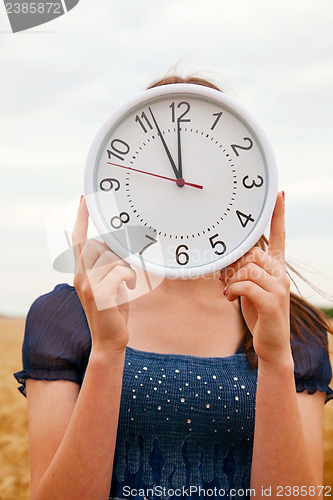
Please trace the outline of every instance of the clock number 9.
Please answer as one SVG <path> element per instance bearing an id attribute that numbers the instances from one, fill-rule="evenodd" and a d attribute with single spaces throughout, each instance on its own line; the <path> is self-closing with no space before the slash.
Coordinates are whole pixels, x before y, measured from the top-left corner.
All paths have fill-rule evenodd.
<path id="1" fill-rule="evenodd" d="M 120 216 L 115 216 L 111 218 L 110 222 L 111 226 L 115 229 L 119 229 L 125 224 L 129 222 L 130 218 L 129 214 L 125 212 L 122 212 L 118 215 Z"/>
<path id="2" fill-rule="evenodd" d="M 226 244 L 221 240 L 214 241 L 215 238 L 218 237 L 218 234 L 216 234 L 209 238 L 210 245 L 211 243 L 212 248 L 214 248 L 218 245 L 221 245 L 221 249 L 219 250 L 220 251 L 216 250 L 213 252 L 218 255 L 222 255 L 225 253 L 226 249 Z"/>
<path id="3" fill-rule="evenodd" d="M 188 264 L 189 260 L 189 255 L 184 251 L 180 251 L 182 247 L 183 248 L 188 251 L 188 247 L 185 245 L 179 245 L 176 250 L 176 262 L 180 265 L 184 265 Z M 183 258 L 182 259 L 182 260 L 179 259 Z"/>
<path id="4" fill-rule="evenodd" d="M 111 148 L 112 150 L 107 149 L 108 158 L 112 160 L 112 155 L 113 155 L 123 162 L 124 158 L 124 157 L 120 155 L 125 155 L 129 153 L 130 149 L 130 146 L 124 141 L 120 139 L 113 139 L 111 143 Z"/>
<path id="5" fill-rule="evenodd" d="M 103 191 L 109 191 L 113 189 L 113 187 L 115 191 L 118 191 L 120 187 L 120 183 L 117 179 L 113 178 L 104 178 L 100 183 L 100 189 Z M 116 187 L 114 187 L 114 182 L 116 185 Z"/>
<path id="6" fill-rule="evenodd" d="M 239 154 L 238 149 L 245 150 L 250 150 L 253 146 L 253 141 L 248 137 L 244 137 L 243 140 L 249 143 L 247 146 L 243 146 L 234 144 L 231 145 L 231 147 L 238 158 Z"/>

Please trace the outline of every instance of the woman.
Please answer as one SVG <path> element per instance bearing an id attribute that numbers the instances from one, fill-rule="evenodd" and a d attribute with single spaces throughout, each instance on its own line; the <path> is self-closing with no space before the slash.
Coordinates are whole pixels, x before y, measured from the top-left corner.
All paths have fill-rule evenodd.
<path id="1" fill-rule="evenodd" d="M 146 497 L 258 497 L 301 496 L 308 498 L 322 495 L 322 411 L 325 400 L 331 399 L 333 391 L 328 387 L 331 371 L 327 353 L 326 331 L 330 328 L 320 313 L 290 292 L 284 257 L 284 193 L 278 193 L 268 243 L 263 236 L 256 246 L 225 271 L 194 280 L 166 280 L 154 290 L 128 304 L 117 305 L 117 297 L 126 287 L 133 289 L 136 283 L 136 272 L 126 263 L 120 260 L 102 243 L 87 239 L 88 213 L 82 196 L 73 235 L 73 244 L 76 263 L 75 288 L 61 284 L 51 293 L 37 299 L 28 314 L 24 347 L 24 369 L 15 376 L 25 385 L 28 398 L 32 499 L 94 499 Z M 155 85 L 182 82 L 216 87 L 204 80 L 173 77 Z M 98 311 L 95 304 L 108 300 L 108 308 Z"/>

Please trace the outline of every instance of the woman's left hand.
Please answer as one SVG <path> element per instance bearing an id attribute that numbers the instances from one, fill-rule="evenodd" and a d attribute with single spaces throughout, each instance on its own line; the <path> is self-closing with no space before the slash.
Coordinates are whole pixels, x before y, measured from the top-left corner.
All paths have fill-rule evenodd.
<path id="1" fill-rule="evenodd" d="M 284 259 L 285 251 L 285 213 L 284 192 L 278 194 L 271 222 L 268 250 L 268 253 L 258 247 L 253 247 L 250 251 L 228 268 L 225 277 L 226 286 L 224 293 L 229 301 L 234 301 L 241 296 L 242 314 L 253 337 L 253 345 L 259 360 L 270 362 L 275 362 L 283 356 L 290 357 L 290 331 L 289 316 L 290 294 L 290 281 L 286 273 L 286 268 Z"/>

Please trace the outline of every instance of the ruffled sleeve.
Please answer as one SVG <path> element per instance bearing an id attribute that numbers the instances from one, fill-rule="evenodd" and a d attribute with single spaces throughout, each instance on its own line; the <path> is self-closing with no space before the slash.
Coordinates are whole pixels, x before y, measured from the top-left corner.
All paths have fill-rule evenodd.
<path id="1" fill-rule="evenodd" d="M 292 351 L 293 355 L 295 368 L 294 367 L 296 388 L 297 392 L 307 391 L 310 395 L 318 391 L 326 393 L 326 402 L 333 398 L 333 390 L 329 385 L 332 378 L 332 370 L 330 360 L 323 344 L 315 339 L 308 330 L 304 328 L 302 332 L 304 339 L 298 337 L 291 340 Z"/>
<path id="2" fill-rule="evenodd" d="M 22 352 L 23 364 L 23 370 L 13 374 L 20 384 L 19 390 L 25 395 L 25 384 L 27 378 L 39 380 L 67 380 L 75 382 L 81 385 L 84 376 L 91 348 L 91 337 L 85 314 L 75 288 L 67 284 L 62 284 L 55 287 L 53 291 L 38 298 L 32 305 L 27 316 Z"/>

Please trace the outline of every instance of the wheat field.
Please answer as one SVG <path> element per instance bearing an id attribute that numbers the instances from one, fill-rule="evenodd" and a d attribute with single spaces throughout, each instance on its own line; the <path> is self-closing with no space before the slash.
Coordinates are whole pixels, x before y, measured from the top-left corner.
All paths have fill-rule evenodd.
<path id="1" fill-rule="evenodd" d="M 21 346 L 23 337 L 24 319 L 0 318 L 0 351 L 1 355 L 0 368 L 0 500 L 29 500 L 29 462 L 27 428 L 27 407 L 25 398 L 17 391 L 17 384 L 11 373 L 21 369 Z M 324 485 L 333 487 L 333 401 L 325 406 L 323 426 L 324 440 Z"/>

